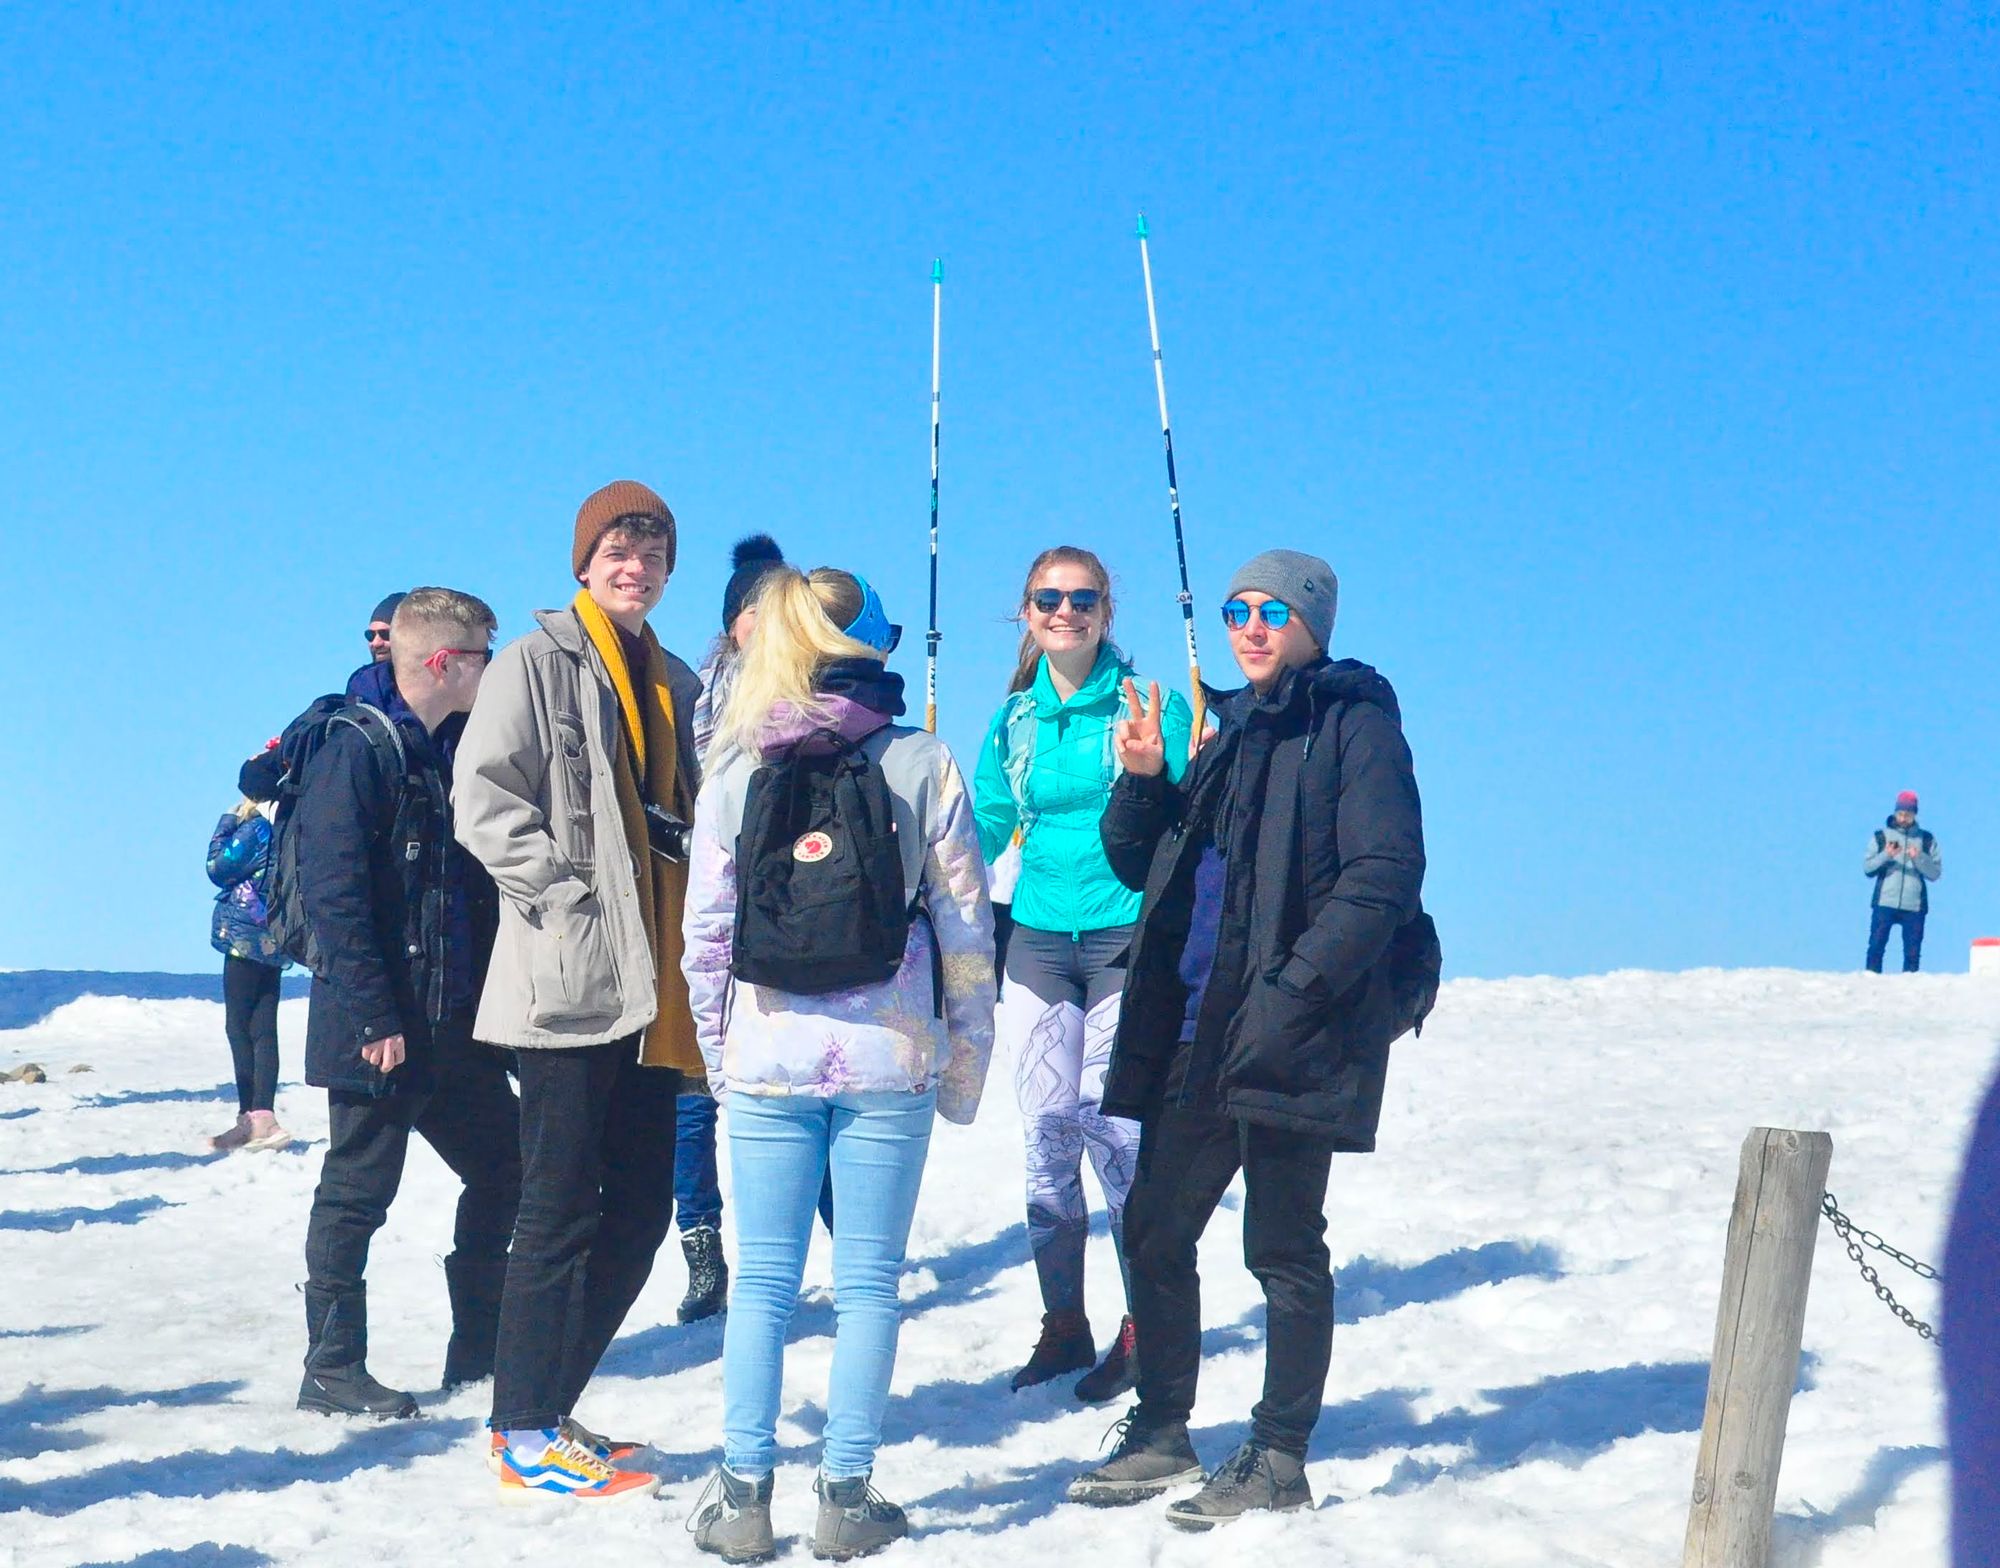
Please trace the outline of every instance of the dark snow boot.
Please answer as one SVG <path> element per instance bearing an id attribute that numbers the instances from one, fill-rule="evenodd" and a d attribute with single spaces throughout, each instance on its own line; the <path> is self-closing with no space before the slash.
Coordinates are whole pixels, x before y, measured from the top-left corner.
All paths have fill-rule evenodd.
<path id="1" fill-rule="evenodd" d="M 446 1392 L 492 1377 L 506 1259 L 464 1259 L 455 1254 L 443 1261 L 454 1323 L 446 1352 L 441 1383 Z"/>
<path id="2" fill-rule="evenodd" d="M 677 1319 L 683 1325 L 713 1317 L 726 1308 L 729 1274 L 718 1227 L 711 1225 L 699 1225 L 683 1234 L 681 1240 L 688 1276 L 687 1291 L 677 1311 Z"/>
<path id="3" fill-rule="evenodd" d="M 1014 1374 L 1010 1385 L 1014 1392 L 1048 1381 L 1070 1372 L 1092 1368 L 1096 1358 L 1095 1344 L 1087 1320 L 1082 1312 L 1060 1311 L 1044 1313 L 1040 1337 L 1027 1363 Z"/>
<path id="4" fill-rule="evenodd" d="M 1066 1490 L 1068 1500 L 1095 1506 L 1120 1506 L 1147 1500 L 1175 1487 L 1203 1479 L 1203 1471 L 1183 1421 L 1156 1427 L 1145 1422 L 1137 1409 L 1114 1426 L 1121 1438 L 1106 1461 L 1080 1474 Z"/>
<path id="5" fill-rule="evenodd" d="M 908 1522 L 904 1511 L 875 1492 L 867 1475 L 835 1480 L 819 1475 L 814 1487 L 820 1499 L 812 1545 L 813 1556 L 823 1560 L 843 1561 L 877 1552 L 908 1535 Z"/>
<path id="6" fill-rule="evenodd" d="M 1197 1494 L 1168 1506 L 1168 1522 L 1188 1531 L 1205 1531 L 1230 1522 L 1251 1511 L 1286 1511 L 1312 1507 L 1312 1498 L 1300 1459 L 1249 1441 L 1223 1462 Z"/>
<path id="7" fill-rule="evenodd" d="M 308 1284 L 304 1291 L 308 1323 L 309 1345 L 297 1406 L 301 1409 L 329 1415 L 353 1415 L 380 1418 L 406 1418 L 418 1415 L 417 1401 L 411 1394 L 386 1387 L 366 1372 L 365 1360 L 367 1343 L 365 1286 L 336 1289 Z"/>
<path id="8" fill-rule="evenodd" d="M 1138 1366 L 1134 1320 L 1128 1315 L 1122 1319 L 1118 1335 L 1100 1363 L 1077 1382 L 1073 1390 L 1079 1400 L 1092 1403 L 1108 1401 L 1136 1386 Z"/>

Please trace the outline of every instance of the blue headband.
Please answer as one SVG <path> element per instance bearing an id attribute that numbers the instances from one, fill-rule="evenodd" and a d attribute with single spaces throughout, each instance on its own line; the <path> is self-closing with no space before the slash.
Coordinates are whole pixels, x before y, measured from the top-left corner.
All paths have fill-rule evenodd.
<path id="1" fill-rule="evenodd" d="M 855 573 L 855 579 L 862 592 L 862 605 L 854 620 L 842 630 L 845 634 L 876 649 L 886 657 L 899 644 L 901 628 L 889 622 L 879 596 L 866 580 Z"/>

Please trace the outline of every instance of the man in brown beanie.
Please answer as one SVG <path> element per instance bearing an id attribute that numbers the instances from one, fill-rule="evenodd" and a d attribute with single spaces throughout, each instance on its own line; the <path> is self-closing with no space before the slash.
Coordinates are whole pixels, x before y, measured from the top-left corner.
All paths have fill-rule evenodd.
<path id="1" fill-rule="evenodd" d="M 680 965 L 686 870 L 683 835 L 699 780 L 691 727 L 699 680 L 646 626 L 676 563 L 676 523 L 663 501 L 644 485 L 620 480 L 590 495 L 577 514 L 570 563 L 580 590 L 568 609 L 537 612 L 539 628 L 498 654 L 459 748 L 453 795 L 458 839 L 490 872 L 502 893 L 499 936 L 474 1028 L 478 1039 L 516 1049 L 519 1066 L 523 1193 L 502 1302 L 490 1448 L 505 1494 L 543 1493 L 601 1500 L 651 1491 L 658 1477 L 613 1467 L 638 1447 L 599 1438 L 571 1419 L 574 1405 L 647 1278 L 671 1222 L 677 1092 L 702 1067 Z"/>

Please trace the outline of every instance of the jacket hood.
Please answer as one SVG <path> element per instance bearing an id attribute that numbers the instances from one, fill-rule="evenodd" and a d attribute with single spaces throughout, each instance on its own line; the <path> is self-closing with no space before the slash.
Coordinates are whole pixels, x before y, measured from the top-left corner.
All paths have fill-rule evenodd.
<path id="1" fill-rule="evenodd" d="M 349 699 L 361 701 L 386 711 L 393 700 L 399 700 L 391 660 L 367 663 L 355 670 L 346 683 L 345 694 Z"/>
<path id="2" fill-rule="evenodd" d="M 817 682 L 818 702 L 811 711 L 780 703 L 773 711 L 760 740 L 760 748 L 766 756 L 796 747 L 810 754 L 828 752 L 835 748 L 823 732 L 830 730 L 844 742 L 856 743 L 886 726 L 906 711 L 903 677 L 887 671 L 877 659 L 855 658 L 832 661 L 822 670 Z"/>
<path id="3" fill-rule="evenodd" d="M 1906 828 L 1896 822 L 1895 813 L 1891 813 L 1885 820 L 1885 828 L 1901 832 L 1914 833 L 1920 831 L 1920 818 L 1913 815 L 1911 823 Z"/>
<path id="4" fill-rule="evenodd" d="M 1336 705 L 1366 702 L 1378 707 L 1400 726 L 1400 706 L 1392 685 L 1374 667 L 1353 659 L 1334 661 L 1324 658 L 1285 673 L 1269 694 L 1261 697 L 1250 684 L 1224 693 L 1205 687 L 1220 723 L 1242 723 L 1253 711 L 1282 712 L 1297 703 L 1307 703 L 1322 710 Z"/>

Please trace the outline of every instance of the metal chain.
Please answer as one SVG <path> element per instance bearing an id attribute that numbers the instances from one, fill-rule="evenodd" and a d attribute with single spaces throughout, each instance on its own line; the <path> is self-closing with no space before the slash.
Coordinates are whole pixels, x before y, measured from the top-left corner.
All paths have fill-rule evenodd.
<path id="1" fill-rule="evenodd" d="M 1941 1278 L 1936 1269 L 1893 1246 L 1875 1232 L 1858 1227 L 1839 1207 L 1835 1196 L 1829 1191 L 1823 1194 L 1821 1210 L 1844 1243 L 1848 1254 L 1858 1267 L 1864 1280 L 1896 1317 L 1926 1340 L 1937 1342 L 1940 1336 L 1931 1325 L 1919 1319 L 1898 1300 L 1868 1261 L 1863 1251 L 1864 1246 L 1892 1259 L 1922 1278 L 1935 1281 Z"/>

